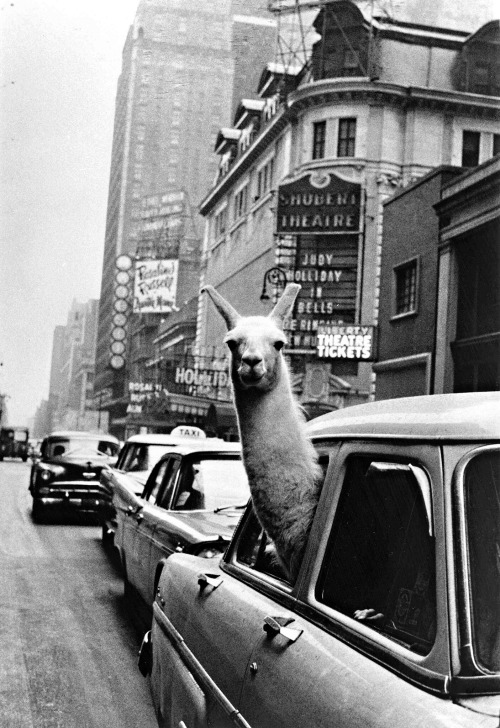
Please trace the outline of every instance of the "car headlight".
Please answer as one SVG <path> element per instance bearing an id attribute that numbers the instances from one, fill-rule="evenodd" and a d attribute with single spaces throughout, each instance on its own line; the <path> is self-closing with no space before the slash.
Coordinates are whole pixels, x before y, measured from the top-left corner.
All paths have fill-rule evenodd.
<path id="1" fill-rule="evenodd" d="M 45 469 L 40 471 L 40 478 L 45 481 L 49 481 L 52 478 L 53 474 L 51 471 Z"/>

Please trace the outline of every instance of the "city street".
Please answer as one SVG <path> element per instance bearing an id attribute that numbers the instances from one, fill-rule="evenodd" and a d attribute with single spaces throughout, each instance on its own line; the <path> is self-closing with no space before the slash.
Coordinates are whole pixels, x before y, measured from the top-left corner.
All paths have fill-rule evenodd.
<path id="1" fill-rule="evenodd" d="M 105 726 L 109 728 L 144 728 L 157 725 L 147 682 L 137 669 L 137 655 L 141 637 L 125 607 L 121 577 L 113 557 L 101 545 L 99 527 L 83 525 L 35 525 L 31 517 L 31 497 L 28 490 L 30 463 L 7 460 L 0 463 L 0 724 L 1 728 L 89 728 Z"/>

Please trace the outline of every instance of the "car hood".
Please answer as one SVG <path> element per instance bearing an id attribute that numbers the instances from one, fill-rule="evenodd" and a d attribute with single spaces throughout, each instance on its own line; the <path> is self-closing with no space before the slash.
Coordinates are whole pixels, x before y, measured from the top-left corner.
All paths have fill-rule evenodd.
<path id="1" fill-rule="evenodd" d="M 221 537 L 227 539 L 231 539 L 234 531 L 241 517 L 243 510 L 233 509 L 216 513 L 210 511 L 170 512 L 181 522 L 188 528 L 195 530 L 201 538 L 208 538 Z"/>

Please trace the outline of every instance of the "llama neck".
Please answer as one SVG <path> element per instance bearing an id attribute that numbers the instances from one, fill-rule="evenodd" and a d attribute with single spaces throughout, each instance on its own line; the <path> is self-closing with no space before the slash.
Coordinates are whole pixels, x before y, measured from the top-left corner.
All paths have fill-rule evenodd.
<path id="1" fill-rule="evenodd" d="M 241 439 L 244 450 L 257 447 L 261 448 L 267 453 L 285 448 L 289 451 L 292 442 L 296 448 L 304 438 L 301 425 L 301 418 L 294 400 L 288 378 L 285 374 L 271 392 L 263 392 L 248 390 L 244 391 L 234 388 L 234 397 L 239 423 Z M 277 434 L 278 429 L 281 434 Z"/>

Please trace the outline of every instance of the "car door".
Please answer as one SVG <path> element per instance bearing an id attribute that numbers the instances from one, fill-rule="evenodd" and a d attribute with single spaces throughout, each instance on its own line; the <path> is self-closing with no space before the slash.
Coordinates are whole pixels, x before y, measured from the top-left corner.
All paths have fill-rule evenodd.
<path id="1" fill-rule="evenodd" d="M 128 580 L 147 603 L 151 601 L 148 589 L 149 581 L 148 567 L 152 536 L 155 524 L 155 500 L 170 464 L 170 458 L 164 458 L 156 465 L 147 481 L 142 497 L 137 499 L 138 508 L 128 514 L 123 547 L 125 555 L 126 567 L 126 573 Z"/>
<path id="2" fill-rule="evenodd" d="M 196 557 L 183 555 L 170 560 L 161 575 L 154 620 L 161 628 L 161 635 L 153 629 L 153 641 L 161 639 L 161 645 L 156 646 L 159 663 L 156 674 L 161 675 L 162 679 L 153 678 L 153 689 L 166 725 L 209 726 L 216 728 L 227 728 L 246 724 L 238 721 L 237 708 L 251 653 L 262 630 L 260 614 L 276 611 L 272 607 L 273 599 L 257 590 L 254 585 L 276 595 L 283 605 L 294 603 L 291 585 L 281 578 L 282 574 L 273 561 L 274 574 L 256 575 L 246 562 L 237 571 L 231 567 L 221 568 L 216 560 L 201 560 Z M 257 552 L 265 559 L 261 545 L 261 528 L 250 508 L 243 520 L 252 545 L 247 548 L 248 563 Z M 189 672 L 194 661 L 200 666 L 199 670 Z M 158 615 L 160 603 L 167 620 Z M 179 637 L 165 641 L 165 635 L 175 635 Z M 175 648 L 182 643 L 182 654 Z M 182 575 L 177 569 L 180 565 L 182 559 Z M 199 699 L 200 683 L 203 700 Z M 207 677 L 200 682 L 200 673 Z M 176 564 L 170 569 L 169 563 Z"/>
<path id="3" fill-rule="evenodd" d="M 395 726 L 404 715 L 406 725 L 441 725 L 438 719 L 443 706 L 443 726 L 449 719 L 462 726 L 462 714 L 428 690 L 445 695 L 449 666 L 445 557 L 436 545 L 444 542 L 443 509 L 439 494 L 442 471 L 438 447 L 429 452 L 423 446 L 346 443 L 329 473 L 316 517 L 303 566 L 297 602 L 291 611 L 278 604 L 255 603 L 257 621 L 262 632 L 256 639 L 245 678 L 239 710 L 248 723 L 259 728 L 290 728 L 308 725 L 325 728 L 337 725 Z"/>
<path id="4" fill-rule="evenodd" d="M 144 551 L 145 565 L 147 564 L 147 581 L 141 594 L 148 604 L 152 604 L 154 597 L 154 587 L 156 568 L 160 560 L 171 555 L 177 548 L 177 543 L 173 534 L 172 521 L 176 519 L 168 512 L 178 479 L 182 461 L 181 456 L 173 455 L 168 458 L 161 483 L 156 493 L 151 495 L 144 510 L 147 527 L 148 550 L 147 555 Z"/>

